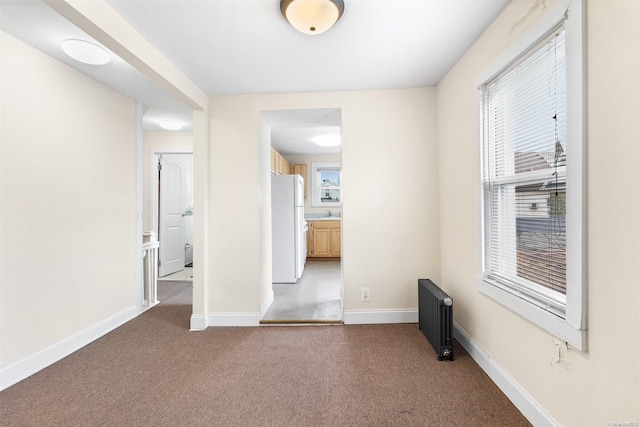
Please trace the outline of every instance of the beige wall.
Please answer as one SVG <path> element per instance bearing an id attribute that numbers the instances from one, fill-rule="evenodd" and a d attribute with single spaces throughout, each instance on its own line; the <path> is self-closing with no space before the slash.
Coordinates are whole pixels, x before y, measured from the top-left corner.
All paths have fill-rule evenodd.
<path id="1" fill-rule="evenodd" d="M 182 153 L 193 152 L 193 135 L 189 132 L 159 131 L 146 131 L 143 136 L 144 140 L 143 169 L 143 231 L 149 231 L 154 229 L 150 224 L 153 208 L 151 205 L 152 201 L 151 194 L 151 169 L 155 153 Z"/>
<path id="2" fill-rule="evenodd" d="M 438 86 L 438 137 L 440 178 L 441 256 L 442 287 L 456 300 L 455 320 L 488 355 L 491 361 L 501 367 L 559 423 L 568 426 L 601 426 L 614 421 L 640 421 L 640 266 L 640 176 L 637 165 L 640 152 L 638 119 L 640 115 L 640 1 L 588 1 L 588 129 L 589 133 L 588 164 L 588 249 L 589 253 L 588 310 L 588 352 L 574 351 L 554 342 L 554 337 L 483 295 L 476 288 L 476 276 L 480 273 L 479 180 L 478 101 L 476 87 L 478 75 L 528 28 L 550 9 L 553 2 L 513 1 Z"/>
<path id="3" fill-rule="evenodd" d="M 336 213 L 341 212 L 341 207 L 333 207 L 329 208 L 323 207 L 311 207 L 312 197 L 312 180 L 311 176 L 312 172 L 311 165 L 315 162 L 341 162 L 341 154 L 326 154 L 324 155 L 290 155 L 282 156 L 291 164 L 305 164 L 307 167 L 307 176 L 304 177 L 307 194 L 304 207 L 305 214 L 321 213 L 325 215 L 330 208 L 332 213 Z"/>
<path id="4" fill-rule="evenodd" d="M 263 95 L 215 96 L 210 97 L 210 212 L 208 221 L 210 253 L 208 264 L 210 272 L 209 301 L 210 312 L 255 313 L 263 301 L 270 275 L 264 272 L 270 267 L 270 228 L 265 218 L 270 217 L 270 188 L 264 188 L 270 172 L 268 158 L 260 146 L 268 143 L 259 111 L 306 108 L 342 108 L 343 236 L 343 277 L 346 310 L 411 309 L 417 307 L 417 279 L 424 276 L 439 280 L 439 224 L 437 172 L 435 89 L 417 89 Z M 371 303 L 360 303 L 360 286 L 368 286 L 371 291 Z M 379 194 L 394 194 L 392 204 Z"/>
<path id="5" fill-rule="evenodd" d="M 139 304 L 139 296 L 136 272 L 136 238 L 135 151 L 135 102 L 2 32 L 1 67 L 2 214 L 1 235 L 2 254 L 0 271 L 1 283 L 1 366 L 5 366 L 87 329 L 106 319 Z"/>

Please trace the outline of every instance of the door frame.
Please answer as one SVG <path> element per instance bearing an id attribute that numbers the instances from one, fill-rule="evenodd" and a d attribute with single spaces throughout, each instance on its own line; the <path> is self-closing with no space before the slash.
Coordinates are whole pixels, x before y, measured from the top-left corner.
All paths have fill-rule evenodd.
<path id="1" fill-rule="evenodd" d="M 268 110 L 258 109 L 261 115 L 262 131 L 262 135 L 259 140 L 260 148 L 261 153 L 268 152 L 271 157 L 272 140 L 271 140 L 273 128 L 268 118 L 261 114 L 267 111 L 274 113 L 281 110 Z M 344 246 L 343 231 L 344 221 L 343 223 L 344 213 L 342 199 L 340 203 L 341 218 L 340 222 L 341 244 L 340 267 L 340 301 L 343 322 L 344 320 L 345 283 L 344 278 L 344 259 L 345 255 Z M 259 188 L 262 194 L 268 194 L 269 203 L 271 200 L 271 181 L 272 169 L 270 168 L 271 162 L 269 162 L 265 172 L 262 162 L 260 172 L 270 177 L 261 183 L 268 185 L 268 191 L 264 191 L 264 187 L 262 184 Z M 271 274 L 270 278 L 271 282 L 270 286 L 271 296 L 265 300 L 260 307 L 260 319 L 262 320 L 274 300 L 273 282 Z M 313 179 L 308 179 L 312 168 L 308 167 L 307 172 L 308 177 L 304 177 L 304 186 L 309 190 L 307 197 L 312 198 L 313 183 Z M 318 163 L 339 163 L 341 171 L 344 169 L 343 148 L 341 144 L 339 154 L 339 162 L 328 162 L 324 160 Z M 331 109 L 340 111 L 340 122 L 339 126 L 341 136 L 343 133 L 344 126 L 342 122 L 343 116 L 343 106 Z M 271 260 L 273 256 L 272 243 L 273 236 L 269 237 L 270 242 L 268 246 Z M 289 111 L 301 111 L 306 109 L 304 107 L 286 109 Z M 270 216 L 272 208 L 270 206 L 268 210 Z M 324 109 L 320 107 L 316 109 Z"/>

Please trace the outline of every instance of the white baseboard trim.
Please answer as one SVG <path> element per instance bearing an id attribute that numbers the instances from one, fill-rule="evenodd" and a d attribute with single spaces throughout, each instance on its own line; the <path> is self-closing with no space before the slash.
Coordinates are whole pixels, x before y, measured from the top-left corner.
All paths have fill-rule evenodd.
<path id="1" fill-rule="evenodd" d="M 345 310 L 343 313 L 343 320 L 344 324 L 369 324 L 402 323 L 418 323 L 418 309 L 400 309 L 396 310 L 392 309 L 380 309 L 378 310 Z"/>
<path id="2" fill-rule="evenodd" d="M 460 343 L 476 362 L 511 401 L 534 426 L 560 426 L 528 392 L 510 376 L 508 372 L 491 359 L 489 354 L 481 347 L 454 321 L 454 338 Z"/>
<path id="3" fill-rule="evenodd" d="M 260 318 L 262 319 L 274 301 L 274 293 L 271 289 L 270 293 L 260 306 Z"/>
<path id="4" fill-rule="evenodd" d="M 201 331 L 210 326 L 215 327 L 247 327 L 260 326 L 260 320 L 263 315 L 262 308 L 265 313 L 273 301 L 273 294 L 261 305 L 261 312 L 226 312 L 210 313 L 206 315 L 192 315 L 190 321 L 190 331 Z"/>
<path id="5" fill-rule="evenodd" d="M 259 312 L 223 312 L 219 313 L 209 313 L 207 316 L 207 326 L 241 326 L 245 327 L 260 326 L 260 322 L 261 316 Z"/>
<path id="6" fill-rule="evenodd" d="M 32 354 L 18 360 L 0 369 L 0 391 L 5 389 L 23 380 L 67 356 L 101 337 L 134 318 L 151 307 L 132 306 L 94 325 L 83 331 L 48 346 Z"/>
<path id="7" fill-rule="evenodd" d="M 204 315 L 192 315 L 190 319 L 190 331 L 201 331 L 206 329 L 207 325 L 207 317 Z"/>

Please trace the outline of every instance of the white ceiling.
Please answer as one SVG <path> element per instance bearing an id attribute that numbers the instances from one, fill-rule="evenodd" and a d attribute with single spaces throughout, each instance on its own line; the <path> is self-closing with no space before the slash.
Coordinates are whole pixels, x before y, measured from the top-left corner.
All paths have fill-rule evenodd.
<path id="1" fill-rule="evenodd" d="M 184 125 L 183 131 L 191 131 L 193 116 L 192 110 L 169 94 L 141 73 L 110 51 L 111 60 L 108 64 L 100 66 L 83 64 L 68 57 L 63 51 L 61 45 L 63 41 L 69 38 L 87 40 L 99 45 L 96 41 L 43 3 L 36 0 L 0 0 L 0 28 L 5 32 L 27 43 L 115 90 L 145 105 L 148 109 L 143 118 L 145 130 L 161 130 L 157 122 L 162 119 L 174 120 Z"/>
<path id="2" fill-rule="evenodd" d="M 448 71 L 511 0 L 345 0 L 345 11 L 339 22 L 326 33 L 310 36 L 298 32 L 282 17 L 278 0 L 106 0 L 109 4 L 207 94 L 274 93 L 419 87 L 437 85 Z M 117 57 L 106 66 L 89 66 L 78 63 L 63 55 L 60 43 L 67 38 L 92 39 L 38 0 L 0 0 L 0 28 L 5 31 L 149 107 L 145 115 L 145 129 L 156 129 L 159 118 L 173 119 L 186 124 L 185 130 L 191 130 L 191 110 L 165 93 L 162 89 Z M 306 124 L 303 128 L 325 128 L 326 124 Z"/>
<path id="3" fill-rule="evenodd" d="M 148 40 L 157 47 L 207 94 L 269 93 L 418 87 L 436 85 L 455 63 L 504 8 L 510 0 L 345 0 L 344 15 L 333 28 L 322 34 L 309 36 L 298 32 L 282 17 L 278 0 L 212 0 L 208 1 L 186 0 L 107 0 L 111 5 Z"/>
<path id="4" fill-rule="evenodd" d="M 335 154 L 340 153 L 340 147 L 321 147 L 314 143 L 313 138 L 319 135 L 340 135 L 341 109 L 301 109 L 299 110 L 287 110 L 263 111 L 262 116 L 271 128 L 271 144 L 283 155 L 310 154 Z"/>

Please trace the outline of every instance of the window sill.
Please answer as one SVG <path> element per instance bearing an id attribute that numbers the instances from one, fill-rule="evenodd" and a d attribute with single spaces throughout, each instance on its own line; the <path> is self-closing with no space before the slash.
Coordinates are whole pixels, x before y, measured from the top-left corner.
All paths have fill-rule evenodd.
<path id="1" fill-rule="evenodd" d="M 535 324 L 555 336 L 565 341 L 575 349 L 586 352 L 587 348 L 587 331 L 578 329 L 566 322 L 566 320 L 524 299 L 494 282 L 484 278 L 478 278 L 477 283 L 479 291 L 513 311 L 517 314 Z"/>

